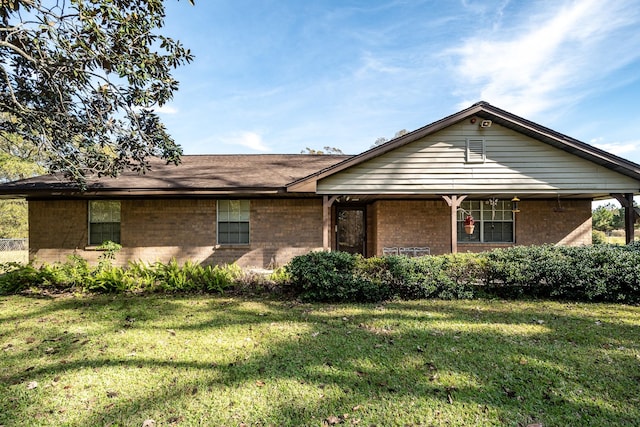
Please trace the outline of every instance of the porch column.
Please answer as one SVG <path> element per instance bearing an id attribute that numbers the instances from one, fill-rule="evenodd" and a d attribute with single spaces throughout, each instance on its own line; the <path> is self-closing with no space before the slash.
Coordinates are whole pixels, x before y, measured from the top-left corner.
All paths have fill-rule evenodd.
<path id="1" fill-rule="evenodd" d="M 625 237 L 626 245 L 634 241 L 634 226 L 637 215 L 638 215 L 633 206 L 633 193 L 627 193 L 625 194 L 611 194 L 615 199 L 619 201 L 621 205 L 625 210 Z"/>
<path id="2" fill-rule="evenodd" d="M 330 251 L 330 237 L 331 215 L 331 208 L 338 196 L 323 196 L 323 251 Z"/>
<path id="3" fill-rule="evenodd" d="M 443 195 L 442 197 L 451 209 L 451 253 L 457 253 L 457 211 L 460 206 L 461 202 L 468 196 L 464 195 L 459 196 L 457 195 L 453 195 L 449 196 Z"/>

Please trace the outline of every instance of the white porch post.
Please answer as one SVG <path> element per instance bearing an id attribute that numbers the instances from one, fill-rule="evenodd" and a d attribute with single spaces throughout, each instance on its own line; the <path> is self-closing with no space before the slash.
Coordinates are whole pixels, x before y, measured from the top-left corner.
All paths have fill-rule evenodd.
<path id="1" fill-rule="evenodd" d="M 462 201 L 468 196 L 464 195 L 459 196 L 457 195 L 453 195 L 449 196 L 443 195 L 442 197 L 451 209 L 451 253 L 457 253 L 457 211 Z"/>
<path id="2" fill-rule="evenodd" d="M 330 251 L 330 237 L 331 215 L 331 208 L 338 196 L 323 196 L 323 251 Z"/>

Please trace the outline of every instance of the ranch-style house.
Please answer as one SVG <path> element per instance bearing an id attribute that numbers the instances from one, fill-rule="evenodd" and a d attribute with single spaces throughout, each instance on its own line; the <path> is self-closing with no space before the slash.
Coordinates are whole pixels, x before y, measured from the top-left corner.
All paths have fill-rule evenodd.
<path id="1" fill-rule="evenodd" d="M 635 214 L 632 197 L 640 192 L 640 169 L 639 165 L 515 115 L 482 101 L 468 108 L 357 155 L 184 155 L 179 166 L 154 162 L 152 170 L 144 175 L 126 172 L 117 178 L 89 179 L 86 190 L 53 174 L 0 184 L 0 197 L 26 197 L 29 207 L 29 256 L 39 262 L 63 261 L 71 253 L 95 261 L 101 253 L 98 248 L 105 240 L 121 243 L 116 262 L 190 260 L 207 264 L 237 263 L 246 267 L 271 267 L 286 264 L 292 257 L 314 250 L 340 250 L 369 256 L 391 254 L 415 255 L 481 251 L 500 247 L 537 244 L 583 245 L 591 243 L 591 201 L 615 196 L 626 209 L 627 242 L 632 239 Z"/>

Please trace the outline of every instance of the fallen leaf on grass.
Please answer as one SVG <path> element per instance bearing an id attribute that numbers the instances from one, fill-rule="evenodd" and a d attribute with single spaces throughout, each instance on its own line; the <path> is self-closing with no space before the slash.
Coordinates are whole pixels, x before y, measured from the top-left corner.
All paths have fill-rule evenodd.
<path id="1" fill-rule="evenodd" d="M 257 379 L 256 384 L 258 387 L 262 387 L 265 386 L 265 382 L 261 381 L 262 380 L 258 380 Z"/>
<path id="2" fill-rule="evenodd" d="M 167 329 L 168 334 L 169 333 L 173 336 L 177 335 L 176 334 L 175 330 L 169 329 Z"/>
<path id="3" fill-rule="evenodd" d="M 340 423 L 343 421 L 338 417 L 333 415 L 328 417 L 325 420 L 325 424 L 328 425 L 335 425 Z"/>

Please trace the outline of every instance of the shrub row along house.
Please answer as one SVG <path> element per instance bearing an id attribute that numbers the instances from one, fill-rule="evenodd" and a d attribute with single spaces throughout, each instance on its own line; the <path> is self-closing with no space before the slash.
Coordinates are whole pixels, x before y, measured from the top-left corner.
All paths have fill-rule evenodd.
<path id="1" fill-rule="evenodd" d="M 633 239 L 633 196 L 640 192 L 640 165 L 621 158 L 482 102 L 355 156 L 326 155 L 185 155 L 180 166 L 156 163 L 148 174 L 125 173 L 117 178 L 89 180 L 85 191 L 57 176 L 47 175 L 0 185 L 2 197 L 26 197 L 29 203 L 29 242 L 30 258 L 45 262 L 59 261 L 74 253 L 93 261 L 101 254 L 96 248 L 107 239 L 123 245 L 116 262 L 189 260 L 210 264 L 237 262 L 241 266 L 265 267 L 286 264 L 293 256 L 313 250 L 338 250 L 370 256 L 394 253 L 413 255 L 476 251 L 506 246 L 540 244 L 582 245 L 591 243 L 591 202 L 595 199 L 615 197 L 626 207 L 627 240 Z"/>

